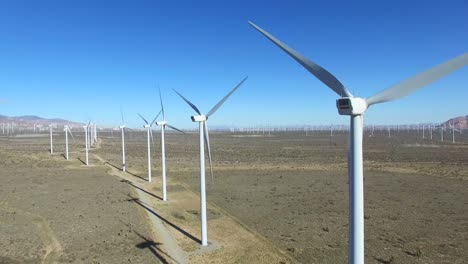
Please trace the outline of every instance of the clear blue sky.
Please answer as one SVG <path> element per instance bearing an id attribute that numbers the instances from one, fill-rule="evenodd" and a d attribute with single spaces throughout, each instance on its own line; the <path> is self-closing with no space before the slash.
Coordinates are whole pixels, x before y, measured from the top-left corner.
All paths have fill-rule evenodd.
<path id="1" fill-rule="evenodd" d="M 248 74 L 249 79 L 210 120 L 210 125 L 299 124 L 348 124 L 348 117 L 338 115 L 335 105 L 336 95 L 270 42 L 247 24 L 249 19 L 331 72 L 356 95 L 366 97 L 403 79 L 468 51 L 468 1 L 462 1 L 255 1 L 11 1 L 0 2 L 0 115 L 37 115 L 49 118 L 58 117 L 83 122 L 90 119 L 102 124 L 115 125 L 120 123 L 120 105 L 122 105 L 128 125 L 137 126 L 141 124 L 137 112 L 149 117 L 159 111 L 158 84 L 162 89 L 168 121 L 181 128 L 195 127 L 188 118 L 193 112 L 171 89 L 176 89 L 192 101 L 205 113 L 232 88 Z M 366 124 L 390 124 L 432 121 L 444 121 L 449 118 L 468 114 L 468 66 L 457 72 L 407 97 L 390 103 L 373 106 L 365 113 Z"/>

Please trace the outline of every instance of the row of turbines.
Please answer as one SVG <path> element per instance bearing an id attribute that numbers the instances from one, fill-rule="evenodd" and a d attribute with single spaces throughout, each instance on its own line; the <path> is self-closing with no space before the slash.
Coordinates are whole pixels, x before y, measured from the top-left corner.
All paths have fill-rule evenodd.
<path id="1" fill-rule="evenodd" d="M 349 243 L 348 262 L 352 264 L 364 264 L 364 197 L 363 174 L 363 152 L 362 147 L 364 132 L 363 115 L 370 106 L 394 100 L 407 95 L 453 72 L 468 64 L 468 54 L 466 53 L 398 83 L 367 98 L 354 97 L 348 89 L 333 75 L 328 71 L 289 47 L 266 31 L 249 21 L 251 26 L 285 52 L 340 97 L 336 101 L 336 106 L 340 115 L 350 116 L 349 133 L 348 166 L 349 188 Z M 207 121 L 219 108 L 245 81 L 247 77 L 236 86 L 206 114 L 202 113 L 196 106 L 180 93 L 175 91 L 197 114 L 191 116 L 191 120 L 199 124 L 200 168 L 200 192 L 201 244 L 205 247 L 208 243 L 205 180 L 205 146 L 207 151 L 212 180 L 213 178 L 208 127 Z M 120 126 L 122 133 L 122 170 L 126 171 L 124 131 L 126 127 L 122 119 L 123 126 Z M 163 120 L 155 123 L 161 127 L 161 141 L 164 142 L 164 127 L 171 127 L 166 123 L 161 99 L 161 111 L 163 115 Z M 150 147 L 149 141 L 151 137 L 150 128 L 156 121 L 150 123 L 141 116 L 148 131 L 148 151 Z M 95 130 L 89 130 L 89 122 L 85 127 L 86 141 L 86 156 L 88 147 L 88 134 Z M 164 144 L 161 144 L 163 161 L 164 164 Z M 165 184 L 165 164 L 163 166 L 163 181 Z"/>
<path id="2" fill-rule="evenodd" d="M 436 133 L 439 133 L 441 142 L 444 142 L 444 134 L 449 134 L 452 139 L 452 143 L 456 143 L 455 137 L 455 133 L 462 134 L 463 130 L 451 124 L 447 125 L 443 124 L 439 125 L 431 123 L 423 123 L 425 124 L 402 125 L 381 125 L 377 126 L 371 125 L 364 127 L 364 134 L 366 134 L 370 137 L 374 137 L 378 133 L 386 135 L 390 138 L 400 133 L 410 134 L 414 133 L 424 139 L 428 139 L 432 140 L 435 139 Z M 253 126 L 224 129 L 220 129 L 220 131 L 228 131 L 232 133 L 242 133 L 255 135 L 270 136 L 275 133 L 287 133 L 294 132 L 299 133 L 301 132 L 307 136 L 315 134 L 319 134 L 328 133 L 332 137 L 339 133 L 349 133 L 349 127 L 344 125 L 316 126 L 266 126 L 256 125 L 258 126 Z"/>
<path id="3" fill-rule="evenodd" d="M 206 200 L 205 159 L 205 147 L 208 157 L 211 179 L 212 183 L 214 179 L 213 175 L 209 135 L 209 131 L 207 123 L 208 118 L 214 114 L 221 106 L 247 79 L 246 77 L 237 85 L 223 98 L 205 115 L 191 102 L 179 92 L 174 91 L 198 114 L 190 117 L 193 122 L 199 123 L 200 169 L 200 200 L 201 234 L 201 244 L 204 246 L 208 245 L 207 217 Z M 185 132 L 173 126 L 166 121 L 164 107 L 161 94 L 159 90 L 161 109 L 154 119 L 150 122 L 142 115 L 138 114 L 144 123 L 143 127 L 146 129 L 147 133 L 148 183 L 152 181 L 151 154 L 151 142 L 153 141 L 152 126 L 155 124 L 161 127 L 161 135 L 162 191 L 163 201 L 167 201 L 165 153 L 165 129 L 170 128 L 181 133 L 185 134 Z M 89 156 L 88 152 L 90 145 L 97 141 L 97 125 L 89 123 L 83 127 L 85 131 L 85 164 L 89 166 Z M 127 167 L 125 149 L 125 131 L 128 129 L 125 123 L 122 110 L 121 112 L 122 124 L 119 128 L 121 129 L 122 149 L 122 171 L 126 173 Z M 65 137 L 66 153 L 65 155 L 67 160 L 69 159 L 68 148 L 68 133 L 73 139 L 73 134 L 68 126 L 64 126 Z M 54 125 L 50 125 L 50 152 L 53 153 L 53 131 Z M 162 121 L 156 121 L 161 114 L 162 114 Z"/>

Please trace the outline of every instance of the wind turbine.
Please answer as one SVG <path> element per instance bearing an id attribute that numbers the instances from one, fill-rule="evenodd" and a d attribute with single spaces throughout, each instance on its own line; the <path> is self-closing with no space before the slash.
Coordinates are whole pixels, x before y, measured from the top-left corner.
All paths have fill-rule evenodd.
<path id="1" fill-rule="evenodd" d="M 160 100 L 161 106 L 161 110 L 160 114 L 162 111 L 163 120 L 161 121 L 156 122 L 157 126 L 161 126 L 161 147 L 162 175 L 162 185 L 163 201 L 167 201 L 166 179 L 166 175 L 165 156 L 165 128 L 166 126 L 172 129 L 180 132 L 184 134 L 186 133 L 182 131 L 167 123 L 166 119 L 165 118 L 165 113 L 163 105 L 162 98 L 160 90 L 159 91 Z"/>
<path id="2" fill-rule="evenodd" d="M 52 125 L 49 125 L 50 137 L 50 154 L 53 154 L 53 129 L 54 125 L 50 124 Z"/>
<path id="3" fill-rule="evenodd" d="M 84 126 L 83 127 L 85 131 L 85 163 L 88 167 L 89 163 L 89 153 L 88 155 L 89 146 L 88 129 L 90 125 L 90 122 L 88 122 L 88 124 Z"/>
<path id="4" fill-rule="evenodd" d="M 444 137 L 445 125 L 443 127 L 441 124 L 440 128 L 441 134 L 441 142 L 443 142 L 444 141 Z"/>
<path id="5" fill-rule="evenodd" d="M 203 246 L 207 245 L 207 228 L 206 205 L 205 175 L 205 168 L 204 145 L 205 141 L 206 143 L 212 180 L 213 182 L 213 177 L 211 157 L 209 141 L 209 136 L 208 127 L 206 122 L 210 116 L 216 112 L 223 103 L 227 100 L 229 96 L 237 90 L 243 83 L 247 78 L 246 76 L 240 83 L 236 86 L 204 116 L 197 107 L 187 99 L 178 92 L 174 91 L 199 115 L 191 116 L 192 122 L 199 122 L 200 146 L 200 191 L 201 223 L 201 241 Z"/>
<path id="6" fill-rule="evenodd" d="M 119 128 L 121 129 L 122 149 L 122 171 L 125 172 L 126 172 L 126 168 L 125 151 L 125 130 L 126 126 L 125 125 L 123 113 L 122 108 L 120 109 L 121 115 L 122 124 Z"/>
<path id="7" fill-rule="evenodd" d="M 153 139 L 151 128 L 154 123 L 159 115 L 161 114 L 161 110 L 151 123 L 148 123 L 148 122 L 142 115 L 138 113 L 138 114 L 142 119 L 145 123 L 144 128 L 148 129 L 147 130 L 147 139 L 148 157 L 148 182 L 150 182 L 152 181 L 151 174 L 151 157 L 150 144 L 150 140 L 152 143 Z"/>
<path id="8" fill-rule="evenodd" d="M 363 132 L 363 115 L 369 106 L 376 104 L 394 100 L 404 96 L 464 66 L 468 63 L 468 52 L 462 55 L 437 66 L 388 88 L 368 98 L 364 98 L 354 97 L 337 78 L 325 69 L 306 58 L 277 39 L 253 23 L 248 23 L 275 44 L 305 68 L 318 79 L 341 97 L 336 103 L 339 115 L 350 115 L 350 138 L 348 158 L 349 188 L 349 224 L 350 228 L 349 241 L 349 263 L 356 264 L 364 263 L 364 213 L 362 148 Z"/>
<path id="9" fill-rule="evenodd" d="M 97 138 L 97 124 L 94 124 L 94 140 L 97 145 L 98 136 Z"/>
<path id="10" fill-rule="evenodd" d="M 460 132 L 461 134 L 461 130 L 455 128 L 455 126 L 451 124 L 449 124 L 449 126 L 452 131 L 452 143 L 455 143 L 455 131 Z"/>
<path id="11" fill-rule="evenodd" d="M 73 140 L 75 141 L 75 140 L 68 125 L 65 125 L 64 128 L 65 135 L 66 151 L 66 160 L 69 160 L 69 152 L 68 137 L 68 133 L 70 133 L 70 136 L 71 134 Z"/>

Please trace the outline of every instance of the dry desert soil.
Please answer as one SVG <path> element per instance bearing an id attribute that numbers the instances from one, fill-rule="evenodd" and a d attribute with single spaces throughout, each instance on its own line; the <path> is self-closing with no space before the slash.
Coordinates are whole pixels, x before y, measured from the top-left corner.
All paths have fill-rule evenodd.
<path id="1" fill-rule="evenodd" d="M 64 135 L 55 135 L 54 154 L 48 154 L 49 138 L 39 135 L 0 137 L 0 263 L 333 263 L 346 263 L 348 246 L 348 186 L 346 157 L 347 133 L 338 131 L 332 138 L 327 132 L 255 134 L 237 133 L 214 133 L 210 135 L 213 160 L 214 182 L 207 169 L 208 228 L 209 246 L 199 247 L 199 197 L 198 134 L 192 133 L 185 135 L 170 133 L 166 134 L 166 151 L 169 201 L 161 201 L 161 168 L 159 134 L 155 130 L 152 154 L 152 183 L 147 181 L 147 160 L 146 137 L 142 132 L 126 133 L 127 173 L 121 171 L 121 139 L 101 132 L 99 143 L 90 150 L 90 166 L 84 166 L 84 137 L 75 132 L 76 141 L 70 145 L 70 161 L 64 160 Z M 383 132 L 364 139 L 365 227 L 365 263 L 468 263 L 468 137 L 463 133 L 456 144 L 446 141 L 424 139 L 412 131 L 396 133 L 390 138 Z"/>

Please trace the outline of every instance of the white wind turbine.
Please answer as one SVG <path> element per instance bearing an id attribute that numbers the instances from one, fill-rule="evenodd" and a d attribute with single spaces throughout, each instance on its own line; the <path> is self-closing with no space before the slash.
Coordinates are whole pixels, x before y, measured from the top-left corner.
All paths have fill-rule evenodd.
<path id="1" fill-rule="evenodd" d="M 66 151 L 66 160 L 69 160 L 69 149 L 68 138 L 68 134 L 69 132 L 71 136 L 74 141 L 75 141 L 75 140 L 68 125 L 65 125 L 64 128 L 65 135 Z"/>
<path id="2" fill-rule="evenodd" d="M 179 93 L 175 91 L 198 115 L 194 116 L 191 116 L 192 122 L 199 122 L 200 146 L 200 195 L 201 234 L 201 242 L 203 246 L 207 245 L 207 228 L 206 205 L 205 177 L 205 168 L 204 145 L 205 141 L 206 143 L 210 168 L 212 182 L 213 180 L 213 176 L 211 158 L 208 127 L 206 122 L 211 115 L 215 113 L 222 104 L 227 100 L 229 96 L 237 90 L 247 78 L 246 77 L 235 87 L 204 116 L 197 107 L 187 99 Z"/>
<path id="3" fill-rule="evenodd" d="M 459 132 L 461 135 L 461 130 L 455 128 L 455 126 L 449 123 L 450 128 L 452 131 L 452 143 L 455 143 L 455 131 Z"/>
<path id="4" fill-rule="evenodd" d="M 165 155 L 165 128 L 166 126 L 172 129 L 180 132 L 184 134 L 186 133 L 174 127 L 167 123 L 167 122 L 165 118 L 165 113 L 163 105 L 162 98 L 160 90 L 159 91 L 160 101 L 161 105 L 161 109 L 163 120 L 161 121 L 156 122 L 157 126 L 161 126 L 161 147 L 162 177 L 162 187 L 163 201 L 167 201 L 166 177 Z"/>
<path id="5" fill-rule="evenodd" d="M 446 129 L 445 128 L 445 124 L 443 127 L 441 124 L 440 128 L 441 134 L 441 142 L 445 141 L 444 140 L 444 132 Z"/>
<path id="6" fill-rule="evenodd" d="M 143 127 L 147 129 L 147 139 L 148 157 L 148 182 L 150 182 L 152 181 L 151 172 L 151 159 L 150 140 L 152 143 L 153 139 L 152 132 L 151 128 L 154 123 L 159 115 L 161 114 L 161 110 L 156 117 L 155 117 L 151 123 L 148 123 L 148 122 L 142 115 L 138 113 L 138 114 L 142 119 L 145 123 L 145 124 Z"/>
<path id="7" fill-rule="evenodd" d="M 50 154 L 53 154 L 53 130 L 54 126 L 52 123 L 50 126 L 49 124 L 50 138 Z"/>
<path id="8" fill-rule="evenodd" d="M 122 125 L 118 127 L 121 129 L 122 151 L 122 171 L 125 172 L 126 172 L 126 168 L 125 151 L 125 130 L 126 126 L 124 120 L 123 112 L 121 108 L 120 110 L 121 114 Z"/>
<path id="9" fill-rule="evenodd" d="M 350 137 L 348 158 L 349 188 L 349 225 L 350 229 L 349 240 L 349 263 L 356 264 L 364 263 L 364 208 L 363 185 L 362 141 L 363 137 L 363 115 L 369 106 L 376 104 L 394 100 L 404 96 L 464 66 L 468 63 L 468 55 L 467 53 L 446 62 L 388 88 L 366 99 L 353 96 L 338 79 L 326 70 L 303 56 L 280 41 L 253 23 L 248 23 L 299 63 L 318 79 L 341 97 L 336 103 L 339 115 L 350 115 Z"/>
<path id="10" fill-rule="evenodd" d="M 88 154 L 89 148 L 89 142 L 88 133 L 88 129 L 90 125 L 90 122 L 88 122 L 88 124 L 83 126 L 85 133 L 85 163 L 88 167 L 89 163 L 89 152 Z"/>
<path id="11" fill-rule="evenodd" d="M 94 140 L 97 145 L 97 138 L 98 140 L 97 133 L 97 124 L 94 124 Z"/>
<path id="12" fill-rule="evenodd" d="M 431 141 L 433 137 L 432 131 L 433 129 L 433 124 L 431 124 L 429 125 L 430 137 Z"/>

